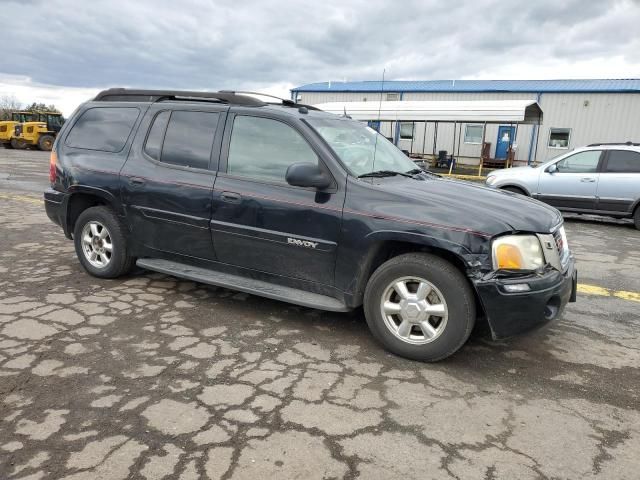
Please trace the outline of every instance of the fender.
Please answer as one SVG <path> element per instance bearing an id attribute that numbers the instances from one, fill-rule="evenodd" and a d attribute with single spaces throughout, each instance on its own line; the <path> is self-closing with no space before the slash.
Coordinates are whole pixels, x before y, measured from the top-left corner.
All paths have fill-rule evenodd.
<path id="1" fill-rule="evenodd" d="M 477 245 L 477 250 L 483 253 L 475 253 L 467 246 L 446 239 L 419 233 L 390 230 L 378 230 L 365 235 L 365 243 L 361 245 L 361 253 L 358 257 L 355 268 L 346 286 L 346 292 L 353 292 L 353 300 L 357 305 L 361 302 L 368 279 L 373 272 L 373 266 L 381 260 L 380 255 L 385 253 L 385 248 L 391 243 L 410 244 L 422 247 L 428 250 L 433 250 L 445 252 L 455 258 L 460 265 L 464 265 L 467 270 L 466 274 L 488 263 L 489 241 L 483 240 L 476 236 L 470 235 L 467 241 L 487 243 L 483 246 Z"/>

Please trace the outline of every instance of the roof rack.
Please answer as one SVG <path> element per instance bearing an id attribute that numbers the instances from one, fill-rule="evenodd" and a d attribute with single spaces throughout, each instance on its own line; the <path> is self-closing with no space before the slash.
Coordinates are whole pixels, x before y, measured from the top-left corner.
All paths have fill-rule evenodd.
<path id="1" fill-rule="evenodd" d="M 603 143 L 595 143 L 587 145 L 588 147 L 605 146 L 618 146 L 622 145 L 629 146 L 640 146 L 640 143 L 636 143 L 629 141 L 625 142 L 621 142 Z"/>
<path id="2" fill-rule="evenodd" d="M 185 91 L 163 90 L 145 90 L 118 88 L 111 88 L 98 93 L 93 101 L 121 101 L 144 102 L 155 102 L 166 99 L 175 100 L 196 100 L 213 101 L 231 104 L 250 106 L 264 106 L 268 104 L 253 97 L 243 95 L 239 95 L 232 92 L 201 92 Z"/>
<path id="3" fill-rule="evenodd" d="M 220 93 L 228 93 L 246 95 L 254 95 L 271 98 L 275 99 L 280 101 L 283 106 L 299 108 L 304 107 L 310 110 L 319 110 L 318 108 L 308 105 L 297 103 L 291 99 L 287 99 L 273 95 L 259 92 L 247 91 L 239 91 L 225 90 L 221 90 Z"/>

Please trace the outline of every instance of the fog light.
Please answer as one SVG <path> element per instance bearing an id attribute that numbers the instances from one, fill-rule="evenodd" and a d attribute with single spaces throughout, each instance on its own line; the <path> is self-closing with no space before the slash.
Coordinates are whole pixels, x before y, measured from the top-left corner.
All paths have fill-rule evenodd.
<path id="1" fill-rule="evenodd" d="M 524 283 L 522 284 L 510 284 L 504 285 L 504 289 L 508 292 L 512 293 L 525 292 L 530 291 L 530 288 L 528 284 Z"/>

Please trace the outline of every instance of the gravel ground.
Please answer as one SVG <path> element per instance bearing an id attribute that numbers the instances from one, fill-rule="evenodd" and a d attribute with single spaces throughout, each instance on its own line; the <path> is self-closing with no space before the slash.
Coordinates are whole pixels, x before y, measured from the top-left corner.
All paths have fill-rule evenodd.
<path id="1" fill-rule="evenodd" d="M 478 331 L 456 356 L 434 365 L 413 362 L 385 353 L 370 337 L 361 311 L 345 314 L 326 313 L 144 271 L 119 280 L 101 280 L 86 275 L 75 258 L 72 244 L 46 217 L 39 197 L 47 184 L 48 156 L 42 152 L 0 150 L 0 478 L 58 479 L 339 478 L 501 479 L 572 478 L 637 479 L 640 447 L 640 302 L 640 235 L 628 222 L 572 217 L 566 223 L 570 244 L 577 256 L 582 290 L 577 303 L 570 305 L 561 320 L 544 329 L 510 341 L 494 343 Z"/>

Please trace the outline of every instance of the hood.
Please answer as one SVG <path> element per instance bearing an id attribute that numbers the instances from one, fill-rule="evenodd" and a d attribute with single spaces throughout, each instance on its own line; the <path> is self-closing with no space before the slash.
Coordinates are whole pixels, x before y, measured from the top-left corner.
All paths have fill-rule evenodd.
<path id="1" fill-rule="evenodd" d="M 374 186 L 397 197 L 404 197 L 411 208 L 403 208 L 402 216 L 422 221 L 431 221 L 436 223 L 462 227 L 492 235 L 513 231 L 548 233 L 563 220 L 559 211 L 552 207 L 536 200 L 509 192 L 497 190 L 474 183 L 444 178 L 427 178 L 420 180 L 397 176 L 374 180 Z"/>

